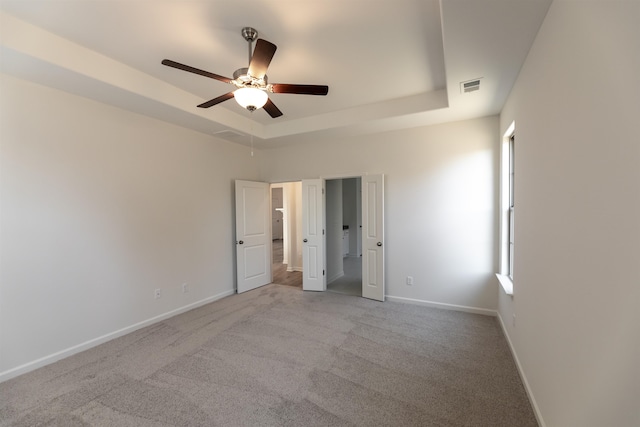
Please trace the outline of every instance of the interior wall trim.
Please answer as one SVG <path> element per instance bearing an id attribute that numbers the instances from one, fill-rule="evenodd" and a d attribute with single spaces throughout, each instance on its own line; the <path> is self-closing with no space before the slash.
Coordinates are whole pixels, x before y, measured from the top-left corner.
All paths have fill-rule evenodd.
<path id="1" fill-rule="evenodd" d="M 546 427 L 542 414 L 539 408 L 528 381 L 508 333 L 504 323 L 502 317 L 498 311 L 497 316 L 503 333 L 507 341 L 512 355 L 517 367 L 518 372 L 520 376 L 526 391 L 528 397 L 533 409 L 536 418 L 540 427 Z"/>
<path id="2" fill-rule="evenodd" d="M 498 316 L 498 312 L 494 310 L 482 308 L 442 303 L 424 300 L 386 295 L 386 299 L 393 301 L 413 304 L 436 308 L 480 314 L 494 317 Z"/>
<path id="3" fill-rule="evenodd" d="M 129 326 L 101 336 L 43 357 L 0 373 L 0 383 L 73 355 L 89 349 L 114 339 L 128 334 L 142 328 L 172 317 L 231 295 L 235 293 L 235 289 L 232 289 L 198 301 L 173 310 Z"/>

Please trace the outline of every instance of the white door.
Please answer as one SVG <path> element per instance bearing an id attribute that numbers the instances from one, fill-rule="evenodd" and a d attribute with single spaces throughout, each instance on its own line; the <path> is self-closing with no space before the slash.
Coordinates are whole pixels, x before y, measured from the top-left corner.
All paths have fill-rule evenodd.
<path id="1" fill-rule="evenodd" d="M 256 182 L 236 180 L 235 185 L 236 209 L 236 242 L 237 276 L 237 292 L 241 293 L 262 286 L 271 282 L 271 246 L 270 213 L 270 200 L 269 183 Z"/>
<path id="2" fill-rule="evenodd" d="M 363 248 L 362 273 L 362 297 L 381 301 L 385 301 L 384 257 L 384 217 L 383 213 L 384 201 L 384 175 L 379 175 L 362 176 L 362 244 Z"/>
<path id="3" fill-rule="evenodd" d="M 303 259 L 303 290 L 312 291 L 326 291 L 325 261 L 324 206 L 324 179 L 312 179 L 310 180 L 302 180 L 302 195 Z"/>

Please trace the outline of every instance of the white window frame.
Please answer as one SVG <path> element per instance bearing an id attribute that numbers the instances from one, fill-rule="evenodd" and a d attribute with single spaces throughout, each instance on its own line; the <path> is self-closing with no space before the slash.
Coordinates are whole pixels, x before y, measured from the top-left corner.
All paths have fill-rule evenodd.
<path id="1" fill-rule="evenodd" d="M 508 252 L 507 273 L 508 277 L 513 281 L 514 259 L 514 246 L 515 240 L 514 236 L 515 232 L 515 193 L 514 189 L 515 177 L 515 136 L 513 133 L 509 139 L 508 143 L 509 161 L 509 168 L 508 172 L 509 178 L 508 187 L 509 187 L 508 224 L 507 230 L 508 234 L 508 242 L 509 248 Z"/>
<path id="2" fill-rule="evenodd" d="M 501 150 L 500 199 L 500 224 L 501 228 L 500 265 L 500 270 L 496 276 L 505 292 L 509 295 L 513 295 L 514 269 L 515 227 L 515 121 L 508 128 L 503 137 Z"/>

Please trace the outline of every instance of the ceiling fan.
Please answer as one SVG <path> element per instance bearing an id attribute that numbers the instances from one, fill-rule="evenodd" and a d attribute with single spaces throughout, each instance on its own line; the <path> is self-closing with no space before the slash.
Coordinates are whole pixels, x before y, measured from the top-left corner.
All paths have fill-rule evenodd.
<path id="1" fill-rule="evenodd" d="M 166 59 L 161 64 L 200 75 L 234 85 L 237 89 L 198 105 L 199 108 L 208 108 L 234 97 L 240 105 L 250 111 L 262 108 L 273 118 L 284 115 L 275 105 L 268 96 L 268 92 L 311 95 L 327 95 L 329 86 L 319 85 L 268 83 L 266 72 L 277 48 L 274 44 L 262 39 L 257 39 L 258 33 L 254 28 L 244 27 L 241 32 L 244 39 L 248 42 L 249 62 L 248 68 L 237 69 L 233 74 L 233 79 Z M 255 49 L 252 53 L 252 41 L 256 41 Z"/>

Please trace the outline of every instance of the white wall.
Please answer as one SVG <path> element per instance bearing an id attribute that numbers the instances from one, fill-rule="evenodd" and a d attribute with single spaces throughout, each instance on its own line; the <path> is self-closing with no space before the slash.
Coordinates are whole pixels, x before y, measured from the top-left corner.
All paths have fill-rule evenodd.
<path id="1" fill-rule="evenodd" d="M 497 202 L 499 133 L 497 116 L 473 120 L 339 140 L 325 140 L 279 149 L 266 150 L 261 153 L 262 179 L 269 181 L 284 181 L 325 176 L 352 176 L 356 174 L 385 173 L 386 231 L 386 275 L 388 295 L 422 301 L 492 310 L 497 306 L 497 286 L 493 275 L 497 268 Z M 413 276 L 415 284 L 411 287 L 404 284 L 408 275 Z"/>
<path id="2" fill-rule="evenodd" d="M 640 139 L 638 129 L 640 114 L 640 93 L 633 83 L 640 73 L 640 1 L 560 1 L 556 0 L 551 7 L 501 116 L 501 133 L 515 120 L 516 144 L 516 209 L 514 298 L 500 294 L 499 311 L 537 406 L 542 425 L 572 427 L 640 425 L 640 268 Z M 516 316 L 515 328 L 511 321 L 513 312 Z"/>
<path id="3" fill-rule="evenodd" d="M 326 215 L 326 263 L 327 285 L 340 277 L 344 276 L 343 253 L 343 191 L 341 178 L 332 180 L 327 180 L 325 185 L 326 191 L 325 205 Z"/>
<path id="4" fill-rule="evenodd" d="M 257 166 L 244 147 L 85 99 L 1 75 L 1 159 L 0 362 L 0 380 L 56 358 L 52 355 L 93 341 L 186 306 L 228 294 L 234 289 L 233 179 L 257 179 Z M 154 289 L 162 288 L 162 297 L 156 301 L 153 296 Z M 181 294 L 181 283 L 188 283 L 189 293 Z"/>
<path id="5" fill-rule="evenodd" d="M 283 190 L 282 186 L 271 185 L 271 217 L 272 221 L 271 225 L 272 239 L 283 239 L 283 234 L 284 230 L 283 225 L 284 221 L 283 208 Z"/>
<path id="6" fill-rule="evenodd" d="M 295 271 L 302 271 L 303 265 L 302 258 L 303 260 L 303 247 L 302 238 L 303 234 L 302 223 L 302 182 L 294 182 L 290 184 L 295 202 L 295 222 L 294 226 L 296 239 L 295 242 L 295 252 L 296 256 L 295 263 L 293 263 L 288 267 Z"/>
<path id="7" fill-rule="evenodd" d="M 290 183 L 275 184 L 283 187 L 284 202 L 285 210 L 285 232 L 284 245 L 287 267 L 287 271 L 302 271 L 302 233 L 302 222 L 301 182 L 288 182 Z"/>
<path id="8" fill-rule="evenodd" d="M 343 187 L 343 224 L 349 226 L 348 256 L 359 256 L 357 243 L 359 224 L 357 204 L 361 202 L 361 193 L 357 189 L 357 181 L 361 178 L 342 179 Z"/>

